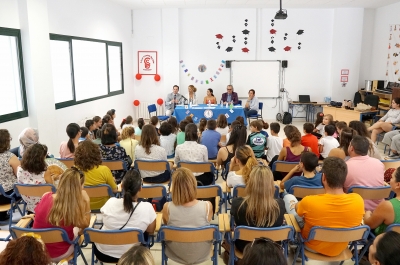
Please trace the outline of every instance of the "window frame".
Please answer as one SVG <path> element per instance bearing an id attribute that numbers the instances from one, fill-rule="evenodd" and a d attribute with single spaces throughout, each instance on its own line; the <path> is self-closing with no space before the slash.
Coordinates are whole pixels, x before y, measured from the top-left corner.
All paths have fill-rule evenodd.
<path id="1" fill-rule="evenodd" d="M 24 69 L 23 56 L 22 48 L 21 33 L 19 29 L 0 27 L 0 35 L 4 36 L 8 36 L 15 37 L 17 41 L 17 57 L 19 70 L 20 86 L 20 90 L 23 110 L 6 114 L 0 115 L 0 123 L 2 123 L 28 117 L 29 113 L 28 109 L 25 79 Z"/>
<path id="2" fill-rule="evenodd" d="M 63 102 L 55 103 L 55 109 L 59 109 L 81 104 L 100 99 L 122 94 L 124 94 L 124 89 L 123 54 L 123 49 L 122 42 L 118 42 L 87 38 L 72 36 L 49 33 L 50 41 L 54 40 L 59 41 L 65 41 L 69 43 L 69 52 L 71 68 L 71 77 L 72 91 L 73 99 Z M 104 43 L 106 48 L 107 77 L 107 93 L 106 95 L 90 98 L 78 101 L 76 101 L 75 85 L 74 72 L 73 55 L 73 51 L 72 40 L 77 40 Z M 120 48 L 121 72 L 121 90 L 117 91 L 110 92 L 110 80 L 109 65 L 108 46 L 116 46 Z"/>

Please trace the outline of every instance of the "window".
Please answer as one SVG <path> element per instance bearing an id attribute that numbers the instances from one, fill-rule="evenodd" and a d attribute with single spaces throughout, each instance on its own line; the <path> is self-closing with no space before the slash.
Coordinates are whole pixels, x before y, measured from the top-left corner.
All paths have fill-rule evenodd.
<path id="1" fill-rule="evenodd" d="M 123 82 L 122 51 L 122 43 L 60 35 L 50 34 L 50 40 L 54 93 L 56 109 L 62 108 L 119 94 L 124 93 Z"/>
<path id="2" fill-rule="evenodd" d="M 28 116 L 28 112 L 24 77 L 22 49 L 20 30 L 16 29 L 2 28 L 0 26 L 0 87 L 2 92 L 0 99 L 0 123 L 26 117 Z"/>

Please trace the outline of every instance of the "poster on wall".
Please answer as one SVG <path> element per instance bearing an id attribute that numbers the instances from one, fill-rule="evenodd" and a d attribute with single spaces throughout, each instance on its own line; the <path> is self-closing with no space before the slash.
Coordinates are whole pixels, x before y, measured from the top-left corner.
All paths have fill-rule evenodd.
<path id="1" fill-rule="evenodd" d="M 399 69 L 400 69 L 399 61 L 400 47 L 400 24 L 394 24 L 389 26 L 388 51 L 387 58 L 387 63 L 386 76 L 388 81 L 392 82 L 396 82 L 400 81 Z"/>
<path id="2" fill-rule="evenodd" d="M 157 73 L 157 63 L 158 65 L 157 56 L 157 51 L 138 51 L 138 73 L 142 75 L 156 75 Z"/>

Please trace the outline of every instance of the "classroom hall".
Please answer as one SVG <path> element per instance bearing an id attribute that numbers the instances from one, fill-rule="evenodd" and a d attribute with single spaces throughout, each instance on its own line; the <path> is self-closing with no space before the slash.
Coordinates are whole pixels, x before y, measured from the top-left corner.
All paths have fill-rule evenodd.
<path id="1" fill-rule="evenodd" d="M 288 110 L 288 101 L 298 99 L 298 95 L 309 94 L 312 101 L 322 102 L 326 96 L 340 102 L 344 99 L 353 99 L 355 92 L 364 87 L 365 80 L 380 80 L 397 81 L 398 70 L 388 74 L 396 76 L 396 80 L 390 80 L 386 73 L 389 68 L 388 57 L 397 57 L 393 51 L 396 46 L 388 47 L 388 40 L 395 37 L 393 31 L 400 34 L 400 2 L 395 0 L 282 0 L 282 8 L 287 9 L 288 17 L 284 20 L 275 19 L 275 14 L 279 9 L 279 0 L 183 0 L 177 1 L 135 0 L 0 0 L 0 38 L 7 34 L 7 28 L 20 30 L 23 61 L 19 60 L 24 79 L 11 90 L 3 86 L 0 77 L 0 118 L 1 128 L 8 129 L 12 137 L 11 147 L 19 146 L 18 136 L 25 127 L 39 128 L 40 142 L 49 146 L 49 152 L 58 157 L 60 142 L 69 140 L 65 131 L 67 124 L 74 122 L 82 125 L 85 120 L 97 115 L 102 117 L 110 109 L 116 109 L 116 126 L 129 114 L 135 119 L 142 117 L 148 119 L 147 105 L 156 104 L 159 116 L 165 113 L 165 105 L 156 103 L 160 99 L 165 100 L 174 85 L 179 85 L 181 94 L 187 94 L 187 86 L 194 85 L 197 89 L 197 99 L 204 99 L 207 88 L 212 88 L 218 101 L 228 84 L 234 83 L 235 76 L 227 66 L 226 61 L 288 61 L 288 68 L 279 68 L 279 88 L 263 87 L 252 74 L 259 69 L 246 69 L 250 86 L 234 87 L 240 99 L 246 101 L 248 89 L 254 89 L 257 95 L 270 95 L 261 91 L 272 91 L 279 96 L 258 97 L 264 103 L 263 116 L 267 122 L 275 121 L 276 114 Z M 107 52 L 115 56 L 96 61 L 92 56 L 90 64 L 81 63 L 81 73 L 99 63 L 114 69 L 113 77 L 120 76 L 119 81 L 108 83 L 106 76 L 111 75 L 107 68 L 97 80 L 90 80 L 89 84 L 78 82 L 78 68 L 74 80 L 61 79 L 71 70 L 70 58 L 56 49 L 69 53 L 68 46 L 62 45 L 62 41 L 75 45 L 85 50 L 87 42 L 107 44 Z M 154 68 L 149 75 L 139 69 L 142 52 L 151 51 Z M 158 244 L 151 252 L 159 265 L 161 252 Z M 341 70 L 348 70 L 347 82 L 342 82 Z M 298 119 L 293 123 L 300 129 L 305 120 Z M 90 249 L 84 249 L 85 256 L 90 261 Z M 21 81 L 21 70 L 13 73 Z M 328 263 L 311 261 L 306 264 L 326 264 Z M 61 67 L 63 76 L 57 75 Z M 78 264 L 84 264 L 79 257 Z M 282 92 L 274 90 L 284 88 Z"/>

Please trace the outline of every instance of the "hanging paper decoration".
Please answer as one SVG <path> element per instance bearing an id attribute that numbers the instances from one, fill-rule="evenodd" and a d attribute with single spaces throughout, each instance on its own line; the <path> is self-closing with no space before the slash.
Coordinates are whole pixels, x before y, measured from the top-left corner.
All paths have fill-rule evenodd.
<path id="1" fill-rule="evenodd" d="M 223 35 L 219 34 L 217 34 L 215 35 L 217 39 L 223 39 Z"/>
<path id="2" fill-rule="evenodd" d="M 296 34 L 298 35 L 302 35 L 304 32 L 305 31 L 301 29 L 299 30 L 298 30 Z"/>
<path id="3" fill-rule="evenodd" d="M 286 46 L 285 48 L 284 46 L 284 51 L 290 51 L 291 49 L 291 47 L 290 46 Z"/>
<path id="4" fill-rule="evenodd" d="M 163 99 L 159 98 L 158 100 L 157 98 L 157 104 L 161 106 L 163 103 Z"/>
<path id="5" fill-rule="evenodd" d="M 140 101 L 138 100 L 134 100 L 133 103 L 134 106 L 139 106 L 140 105 Z"/>
<path id="6" fill-rule="evenodd" d="M 194 81 L 195 79 L 195 83 L 205 84 L 209 84 L 209 82 L 213 82 L 218 76 L 222 71 L 222 69 L 225 65 L 226 61 L 225 60 L 221 60 L 221 62 L 217 67 L 217 71 L 216 69 L 215 74 L 213 74 L 208 78 L 205 80 L 204 81 L 199 78 L 190 74 L 193 74 L 187 68 L 183 68 L 183 72 L 186 73 L 189 78 L 190 76 L 190 80 Z M 183 61 L 184 60 L 181 60 L 179 61 L 182 67 L 184 66 Z M 196 75 L 198 74 L 197 71 L 199 70 L 199 66 L 196 72 L 193 73 Z"/>

